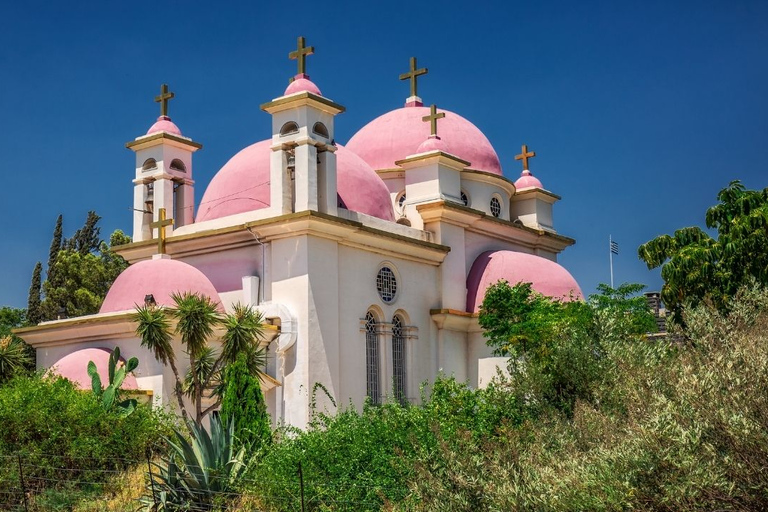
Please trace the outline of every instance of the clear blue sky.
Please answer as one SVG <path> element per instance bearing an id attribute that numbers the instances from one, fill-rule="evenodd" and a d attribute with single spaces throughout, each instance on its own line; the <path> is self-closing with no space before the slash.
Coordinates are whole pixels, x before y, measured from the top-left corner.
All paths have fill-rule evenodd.
<path id="1" fill-rule="evenodd" d="M 67 236 L 80 226 L 90 208 L 100 213 L 105 237 L 114 229 L 131 230 L 133 155 L 123 144 L 144 133 L 159 114 L 153 99 L 164 82 L 177 94 L 169 113 L 185 134 L 204 144 L 194 165 L 198 201 L 214 173 L 239 149 L 269 136 L 270 119 L 258 106 L 282 93 L 296 65 L 286 57 L 301 34 L 317 49 L 307 69 L 324 94 L 349 109 L 336 122 L 337 139 L 343 143 L 369 120 L 404 103 L 408 85 L 396 79 L 413 55 L 430 71 L 418 88 L 426 103 L 455 111 L 475 123 L 495 146 L 506 175 L 515 180 L 520 168 L 514 157 L 523 142 L 538 153 L 530 167 L 548 188 L 564 198 L 554 209 L 557 230 L 578 240 L 560 259 L 588 292 L 609 279 L 607 239 L 611 233 L 622 251 L 615 261 L 616 281 L 642 282 L 657 290 L 661 283 L 658 272 L 649 272 L 636 256 L 636 246 L 655 236 L 688 225 L 703 224 L 704 211 L 731 179 L 740 179 L 751 189 L 768 185 L 768 1 L 604 1 L 478 2 L 235 2 L 1 2 L 0 7 L 0 172 L 3 194 L 0 203 L 0 305 L 25 306 L 31 272 L 37 259 L 45 262 L 56 216 L 62 212 Z"/>

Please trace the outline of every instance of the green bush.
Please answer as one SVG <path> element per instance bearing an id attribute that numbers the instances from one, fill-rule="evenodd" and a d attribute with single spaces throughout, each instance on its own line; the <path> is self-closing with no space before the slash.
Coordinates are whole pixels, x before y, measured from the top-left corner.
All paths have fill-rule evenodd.
<path id="1" fill-rule="evenodd" d="M 147 453 L 160 448 L 162 435 L 169 432 L 169 421 L 146 406 L 139 406 L 129 417 L 123 417 L 117 410 L 105 411 L 93 393 L 76 390 L 71 382 L 63 378 L 34 376 L 15 377 L 0 389 L 0 488 L 19 489 L 18 457 L 21 457 L 27 492 L 37 493 L 50 488 L 70 488 L 80 491 L 97 492 L 99 486 L 114 474 L 146 459 Z M 0 494 L 0 501 L 6 495 Z"/>

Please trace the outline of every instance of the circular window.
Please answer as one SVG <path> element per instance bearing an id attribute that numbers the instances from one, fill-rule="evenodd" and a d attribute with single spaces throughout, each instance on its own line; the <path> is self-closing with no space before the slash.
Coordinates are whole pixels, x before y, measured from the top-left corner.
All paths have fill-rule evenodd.
<path id="1" fill-rule="evenodd" d="M 405 192 L 401 192 L 397 201 L 400 208 L 402 208 L 406 200 L 406 194 Z"/>
<path id="2" fill-rule="evenodd" d="M 388 303 L 388 304 L 394 301 L 397 291 L 397 282 L 395 274 L 393 270 L 387 266 L 382 266 L 377 274 L 376 283 L 377 290 L 383 302 Z"/>
<path id="3" fill-rule="evenodd" d="M 501 204 L 498 198 L 496 197 L 492 197 L 490 203 L 490 210 L 493 216 L 495 217 L 499 217 L 501 213 Z"/>
<path id="4" fill-rule="evenodd" d="M 468 206 L 469 202 L 469 200 L 467 194 L 462 190 L 460 193 L 460 198 L 464 206 Z"/>

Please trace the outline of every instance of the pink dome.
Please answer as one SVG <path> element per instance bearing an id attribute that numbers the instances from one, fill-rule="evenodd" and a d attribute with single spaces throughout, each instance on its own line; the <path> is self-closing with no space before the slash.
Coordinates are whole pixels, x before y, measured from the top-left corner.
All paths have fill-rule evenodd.
<path id="1" fill-rule="evenodd" d="M 87 390 L 91 390 L 91 379 L 87 371 L 87 366 L 89 361 L 93 361 L 96 365 L 103 387 L 107 386 L 109 382 L 108 371 L 109 360 L 112 350 L 100 347 L 98 348 L 88 348 L 75 351 L 63 357 L 52 366 L 50 372 L 61 376 L 73 382 L 78 389 Z M 134 390 L 139 389 L 135 378 L 133 374 L 127 374 L 123 383 L 120 389 Z M 125 364 L 125 359 L 121 356 L 120 361 Z"/>
<path id="2" fill-rule="evenodd" d="M 447 152 L 445 145 L 440 137 L 435 137 L 431 136 L 421 143 L 417 149 L 417 153 L 425 153 L 431 151 L 442 151 Z"/>
<path id="3" fill-rule="evenodd" d="M 201 271 L 190 265 L 181 261 L 164 258 L 141 261 L 130 266 L 120 274 L 111 287 L 100 309 L 100 313 L 104 313 L 134 310 L 137 305 L 143 305 L 145 296 L 152 293 L 158 306 L 173 306 L 171 295 L 175 293 L 192 292 L 207 296 L 217 303 L 221 303 L 219 295 L 211 282 Z"/>
<path id="4" fill-rule="evenodd" d="M 487 288 L 502 279 L 513 285 L 523 282 L 531 282 L 533 290 L 549 297 L 566 300 L 578 300 L 583 299 L 583 295 L 577 282 L 567 270 L 555 262 L 535 255 L 511 251 L 488 251 L 480 255 L 473 264 L 467 280 L 467 312 L 478 312 L 484 298 Z"/>
<path id="5" fill-rule="evenodd" d="M 310 92 L 319 96 L 322 96 L 320 89 L 310 80 L 308 75 L 296 75 L 295 79 L 289 84 L 284 93 L 285 96 L 300 92 Z"/>
<path id="6" fill-rule="evenodd" d="M 269 207 L 270 203 L 270 168 L 271 140 L 265 140 L 247 147 L 239 152 L 228 161 L 211 180 L 200 203 L 196 223 Z M 343 146 L 337 144 L 337 184 L 338 194 L 347 209 L 377 217 L 386 220 L 394 221 L 391 199 L 387 187 L 374 171 L 358 156 Z"/>
<path id="7" fill-rule="evenodd" d="M 529 170 L 524 170 L 521 175 L 515 183 L 516 190 L 519 190 L 527 188 L 533 188 L 533 187 L 542 189 L 544 188 L 540 180 L 533 176 Z"/>
<path id="8" fill-rule="evenodd" d="M 430 109 L 421 105 L 393 110 L 373 120 L 355 134 L 346 146 L 361 157 L 375 170 L 396 168 L 395 162 L 417 153 L 419 146 L 430 136 L 430 124 L 422 121 L 422 117 L 430 114 Z M 499 159 L 491 144 L 482 132 L 468 120 L 452 112 L 440 109 L 446 116 L 438 121 L 438 133 L 444 146 L 439 149 L 470 162 L 471 169 L 489 172 L 501 175 L 502 171 Z"/>
<path id="9" fill-rule="evenodd" d="M 166 116 L 160 116 L 155 123 L 151 126 L 147 132 L 147 136 L 148 135 L 161 132 L 166 132 L 175 135 L 181 136 L 182 134 L 180 129 L 171 121 L 170 117 Z"/>

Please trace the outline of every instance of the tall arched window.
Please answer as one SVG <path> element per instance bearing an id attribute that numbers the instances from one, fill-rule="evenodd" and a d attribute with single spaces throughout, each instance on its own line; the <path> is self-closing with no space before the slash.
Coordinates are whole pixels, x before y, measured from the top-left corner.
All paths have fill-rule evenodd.
<path id="1" fill-rule="evenodd" d="M 379 404 L 381 395 L 379 388 L 379 351 L 378 332 L 376 318 L 373 313 L 369 311 L 366 315 L 365 328 L 366 350 L 366 378 L 367 394 L 373 404 Z"/>
<path id="2" fill-rule="evenodd" d="M 395 398 L 402 403 L 406 402 L 407 398 L 406 379 L 406 337 L 402 318 L 399 316 L 394 316 L 392 323 L 392 349 L 393 371 L 393 390 Z"/>

